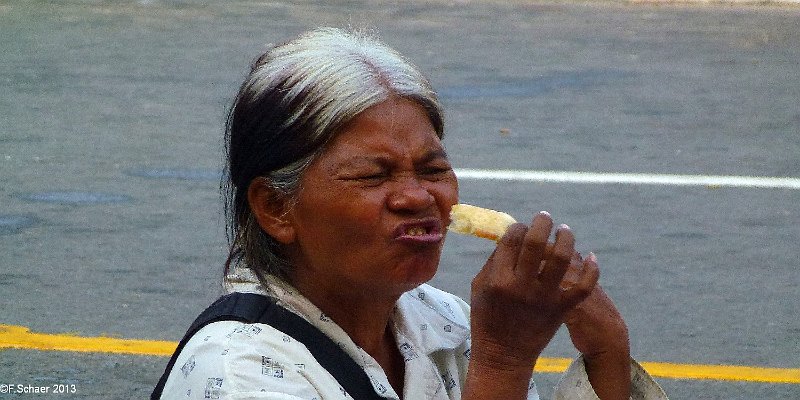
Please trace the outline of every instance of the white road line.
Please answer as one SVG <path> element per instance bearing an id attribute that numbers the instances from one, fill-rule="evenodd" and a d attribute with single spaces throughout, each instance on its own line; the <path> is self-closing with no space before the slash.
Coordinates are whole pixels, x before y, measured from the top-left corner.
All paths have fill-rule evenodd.
<path id="1" fill-rule="evenodd" d="M 652 185 L 693 186 L 723 187 L 800 189 L 800 178 L 788 177 L 719 176 L 709 175 L 642 174 L 638 173 L 604 173 L 557 171 L 513 170 L 497 170 L 460 168 L 454 170 L 459 179 L 542 182 L 577 183 L 612 184 Z"/>

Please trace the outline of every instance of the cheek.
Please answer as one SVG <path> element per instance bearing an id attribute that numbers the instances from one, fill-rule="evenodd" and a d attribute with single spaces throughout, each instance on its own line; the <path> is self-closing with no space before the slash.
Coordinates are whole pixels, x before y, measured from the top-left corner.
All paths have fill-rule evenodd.
<path id="1" fill-rule="evenodd" d="M 380 214 L 383 197 L 380 193 L 373 193 L 362 191 L 354 191 L 343 188 L 337 188 L 316 199 L 314 203 L 309 204 L 305 207 L 309 210 L 309 214 L 315 216 L 308 223 L 315 225 L 319 225 L 330 234 L 335 236 L 335 241 L 346 243 L 358 243 L 375 236 L 376 225 L 380 220 Z"/>
<path id="2" fill-rule="evenodd" d="M 436 200 L 437 206 L 449 224 L 449 212 L 452 206 L 458 203 L 458 186 L 457 181 L 454 177 L 452 180 L 442 181 L 436 183 L 430 190 L 430 191 Z"/>
<path id="3" fill-rule="evenodd" d="M 354 257 L 358 259 L 368 257 L 364 253 L 369 249 L 373 249 L 379 236 L 375 234 L 374 219 L 366 207 L 357 207 L 353 202 L 335 201 L 329 198 L 323 203 L 317 203 L 316 207 L 303 207 L 306 212 L 302 227 L 298 231 L 298 243 L 306 256 L 312 264 L 325 265 L 331 260 Z"/>

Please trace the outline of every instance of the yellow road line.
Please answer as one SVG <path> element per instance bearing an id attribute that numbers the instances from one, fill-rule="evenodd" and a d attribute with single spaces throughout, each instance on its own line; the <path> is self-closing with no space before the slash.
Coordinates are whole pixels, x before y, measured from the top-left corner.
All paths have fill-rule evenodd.
<path id="1" fill-rule="evenodd" d="M 63 351 L 115 353 L 143 355 L 170 356 L 176 348 L 177 343 L 168 341 L 138 340 L 103 337 L 82 337 L 66 334 L 51 334 L 33 333 L 26 327 L 0 324 L 0 349 L 5 348 Z"/>
<path id="2" fill-rule="evenodd" d="M 160 356 L 170 356 L 177 346 L 177 342 L 100 337 L 81 337 L 74 335 L 33 333 L 26 327 L 0 324 L 0 349 L 24 349 L 52 351 L 92 352 Z M 641 365 L 654 377 L 697 380 L 721 380 L 774 383 L 800 384 L 800 368 L 776 368 L 751 366 L 684 364 L 653 362 L 642 362 Z M 572 359 L 566 358 L 543 358 L 538 359 L 535 371 L 541 373 L 560 373 L 566 370 Z"/>
<path id="3" fill-rule="evenodd" d="M 756 382 L 800 384 L 800 368 L 778 368 L 747 366 L 725 365 L 679 364 L 655 362 L 642 362 L 641 364 L 651 375 L 677 379 L 710 380 L 723 380 Z"/>
<path id="4" fill-rule="evenodd" d="M 703 380 L 722 380 L 755 382 L 800 384 L 800 368 L 779 368 L 748 366 L 696 364 L 683 364 L 656 362 L 641 362 L 642 367 L 650 374 L 655 377 L 678 379 Z M 542 373 L 560 373 L 566 370 L 572 360 L 567 358 L 539 358 L 534 371 Z"/>

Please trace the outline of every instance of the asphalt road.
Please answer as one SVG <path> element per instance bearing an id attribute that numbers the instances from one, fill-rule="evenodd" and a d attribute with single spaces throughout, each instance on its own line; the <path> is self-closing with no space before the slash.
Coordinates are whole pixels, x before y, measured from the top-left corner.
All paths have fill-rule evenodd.
<path id="1" fill-rule="evenodd" d="M 177 340 L 197 313 L 219 294 L 221 267 L 226 251 L 217 172 L 222 164 L 222 128 L 226 109 L 252 58 L 265 46 L 320 25 L 366 27 L 416 62 L 439 90 L 447 109 L 446 145 L 455 166 L 467 168 L 776 176 L 800 177 L 800 7 L 670 6 L 594 3 L 332 1 L 314 5 L 298 2 L 79 1 L 57 2 L 0 2 L 0 324 L 21 325 L 38 332 L 149 339 Z M 601 282 L 618 304 L 630 327 L 633 356 L 642 361 L 797 368 L 800 351 L 800 275 L 796 253 L 800 237 L 800 190 L 535 183 L 462 180 L 461 201 L 505 210 L 524 221 L 543 208 L 576 230 L 581 249 L 597 253 L 603 272 Z M 167 359 L 158 357 L 0 350 L 0 384 L 76 384 L 78 392 L 51 398 L 143 398 L 149 392 Z M 658 379 L 672 399 L 800 399 L 800 385 Z M 468 298 L 469 283 L 491 250 L 488 242 L 450 235 L 434 285 Z M 562 331 L 546 351 L 549 357 L 570 357 L 574 353 Z M 545 399 L 557 376 L 545 374 L 538 380 Z"/>

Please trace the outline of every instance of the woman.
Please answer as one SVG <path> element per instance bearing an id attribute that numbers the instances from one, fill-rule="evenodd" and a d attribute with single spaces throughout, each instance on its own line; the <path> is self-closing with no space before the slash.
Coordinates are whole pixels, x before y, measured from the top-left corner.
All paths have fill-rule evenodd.
<path id="1" fill-rule="evenodd" d="M 471 307 L 459 298 L 426 285 L 437 270 L 451 207 L 458 201 L 458 184 L 442 144 L 443 124 L 441 107 L 426 78 L 403 57 L 370 37 L 335 29 L 318 29 L 266 52 L 256 61 L 231 110 L 227 132 L 228 168 L 228 205 L 232 242 L 225 287 L 230 291 L 256 293 L 276 299 L 278 305 L 301 317 L 331 340 L 366 373 L 372 394 L 391 399 L 538 399 L 531 377 L 536 359 L 564 321 L 580 354 L 556 395 L 577 398 L 628 399 L 631 392 L 631 365 L 626 328 L 616 309 L 597 284 L 598 270 L 594 255 L 582 259 L 574 249 L 574 235 L 566 225 L 557 226 L 552 251 L 545 250 L 554 225 L 549 213 L 538 213 L 530 226 L 512 225 L 472 284 Z M 349 399 L 329 366 L 327 370 L 305 345 L 274 326 L 257 322 L 217 321 L 204 326 L 187 341 L 169 372 L 162 398 Z M 634 362 L 634 374 L 644 374 Z"/>

